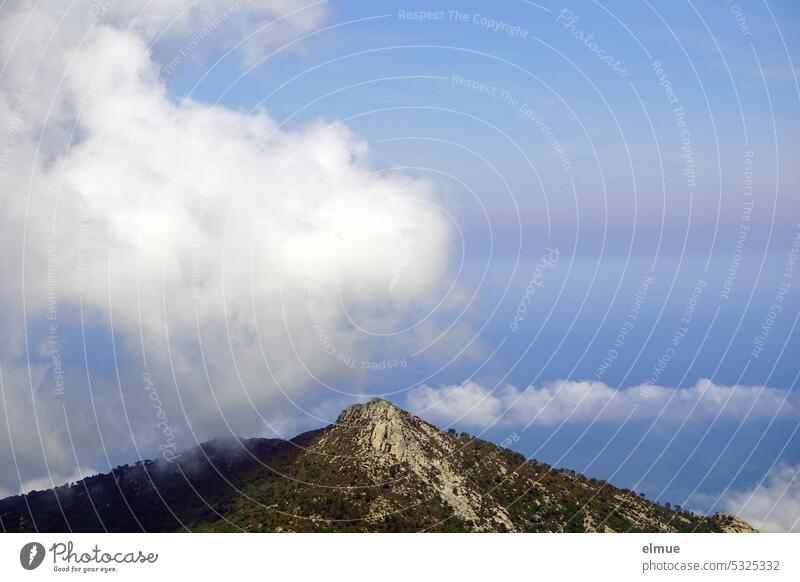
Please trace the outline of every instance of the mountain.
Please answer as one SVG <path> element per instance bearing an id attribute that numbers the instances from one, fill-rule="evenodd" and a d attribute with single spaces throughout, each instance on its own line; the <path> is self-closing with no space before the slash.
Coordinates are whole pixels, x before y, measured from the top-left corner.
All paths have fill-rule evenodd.
<path id="1" fill-rule="evenodd" d="M 208 531 L 495 532 L 665 532 L 754 532 L 749 525 L 729 515 L 700 516 L 652 503 L 630 491 L 616 488 L 607 483 L 529 460 L 515 452 L 469 436 L 446 433 L 386 401 L 377 399 L 345 409 L 332 426 L 302 434 L 288 441 L 275 439 L 216 439 L 184 452 L 176 462 L 148 461 L 117 467 L 109 474 L 92 476 L 73 484 L 0 500 L 0 518 L 4 531 Z"/>

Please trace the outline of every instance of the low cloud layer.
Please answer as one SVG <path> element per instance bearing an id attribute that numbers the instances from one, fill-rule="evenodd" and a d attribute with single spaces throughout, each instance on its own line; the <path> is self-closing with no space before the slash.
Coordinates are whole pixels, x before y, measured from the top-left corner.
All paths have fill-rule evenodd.
<path id="1" fill-rule="evenodd" d="M 800 466 L 793 466 L 786 464 L 778 464 L 752 490 L 732 492 L 724 496 L 722 504 L 723 511 L 738 515 L 762 532 L 800 532 Z"/>
<path id="2" fill-rule="evenodd" d="M 407 404 L 410 409 L 438 423 L 484 428 L 493 424 L 523 426 L 528 424 L 549 426 L 564 423 L 610 422 L 645 419 L 678 424 L 687 419 L 712 419 L 716 417 L 741 421 L 777 417 L 799 417 L 798 401 L 789 392 L 773 388 L 753 386 L 720 386 L 708 380 L 700 380 L 693 387 L 677 389 L 659 386 L 644 385 L 616 390 L 601 382 L 559 381 L 539 387 L 530 386 L 523 390 L 511 385 L 492 388 L 470 381 L 463 384 L 438 387 L 423 386 L 408 393 Z"/>

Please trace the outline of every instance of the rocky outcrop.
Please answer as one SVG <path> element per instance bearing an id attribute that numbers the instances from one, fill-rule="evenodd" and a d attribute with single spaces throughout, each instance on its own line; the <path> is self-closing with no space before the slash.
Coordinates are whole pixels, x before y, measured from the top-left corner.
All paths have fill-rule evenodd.
<path id="1" fill-rule="evenodd" d="M 721 532 L 726 533 L 755 533 L 758 531 L 741 519 L 735 516 L 719 513 L 715 513 L 710 519 L 714 521 L 718 526 Z"/>
<path id="2" fill-rule="evenodd" d="M 437 496 L 452 509 L 457 518 L 473 525 L 477 531 L 494 530 L 499 526 L 508 531 L 516 530 L 504 507 L 480 495 L 459 466 L 460 454 L 458 440 L 383 399 L 375 399 L 368 403 L 351 406 L 342 413 L 331 430 L 330 440 L 334 440 L 341 436 L 353 439 L 358 455 L 376 470 L 372 472 L 377 476 L 387 467 L 399 464 L 411 474 L 403 480 L 417 482 L 417 492 L 422 494 L 422 489 L 428 489 L 427 494 Z M 329 442 L 327 438 L 319 444 L 323 447 Z M 399 483 L 397 487 L 403 487 L 406 483 Z"/>

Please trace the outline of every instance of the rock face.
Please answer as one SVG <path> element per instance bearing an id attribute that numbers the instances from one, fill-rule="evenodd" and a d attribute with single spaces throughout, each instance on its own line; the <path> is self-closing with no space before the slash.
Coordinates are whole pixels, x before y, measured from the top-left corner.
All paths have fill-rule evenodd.
<path id="1" fill-rule="evenodd" d="M 178 464 L 151 461 L 117 468 L 110 474 L 91 477 L 73 485 L 0 500 L 0 520 L 5 531 L 309 531 L 467 531 L 486 532 L 581 531 L 596 532 L 633 531 L 657 532 L 678 531 L 750 532 L 755 530 L 737 518 L 719 514 L 707 517 L 669 510 L 607 483 L 529 460 L 514 452 L 478 439 L 446 433 L 382 399 L 345 408 L 334 425 L 286 441 L 270 439 L 212 441 L 185 453 Z"/>
<path id="2" fill-rule="evenodd" d="M 381 473 L 395 467 L 406 475 L 393 486 L 414 495 L 437 497 L 452 509 L 455 516 L 463 522 L 474 524 L 478 531 L 515 530 L 514 526 L 504 508 L 495 503 L 488 507 L 488 501 L 476 492 L 458 465 L 460 443 L 452 437 L 384 400 L 377 399 L 367 404 L 351 406 L 342 413 L 328 435 L 321 438 L 317 446 L 320 451 L 337 441 L 351 441 L 361 459 L 368 461 L 373 478 L 380 479 Z"/>
<path id="3" fill-rule="evenodd" d="M 735 516 L 717 513 L 714 517 L 718 523 L 721 532 L 726 533 L 752 533 L 756 531 L 754 528 L 744 521 Z"/>

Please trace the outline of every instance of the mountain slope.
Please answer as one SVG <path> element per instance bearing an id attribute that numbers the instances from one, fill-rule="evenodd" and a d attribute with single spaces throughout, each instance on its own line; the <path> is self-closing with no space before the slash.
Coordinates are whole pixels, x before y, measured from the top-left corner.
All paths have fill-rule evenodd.
<path id="1" fill-rule="evenodd" d="M 89 477 L 73 485 L 0 500 L 0 520 L 5 531 L 434 531 L 570 531 L 699 531 L 703 532 L 754 531 L 745 523 L 730 515 L 699 516 L 670 510 L 601 481 L 525 459 L 522 455 L 481 440 L 446 433 L 382 399 L 344 409 L 334 425 L 300 435 L 289 441 L 273 439 L 218 439 L 189 450 L 175 463 L 147 461 L 115 468 L 110 474 Z"/>

